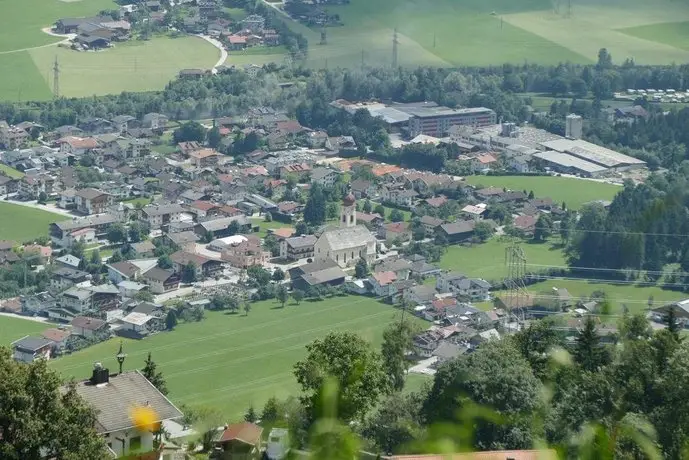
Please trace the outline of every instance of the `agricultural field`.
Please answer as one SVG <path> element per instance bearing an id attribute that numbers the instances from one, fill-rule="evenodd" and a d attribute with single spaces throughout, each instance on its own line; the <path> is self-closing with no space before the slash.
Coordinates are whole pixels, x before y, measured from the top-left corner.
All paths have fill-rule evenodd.
<path id="1" fill-rule="evenodd" d="M 559 203 L 565 202 L 568 208 L 577 210 L 585 203 L 597 200 L 612 200 L 617 193 L 621 191 L 621 187 L 617 185 L 595 181 L 565 177 L 547 176 L 489 176 L 477 175 L 464 178 L 468 184 L 476 186 L 508 188 L 506 189 L 533 191 L 536 198 L 550 197 L 554 202 Z"/>
<path id="2" fill-rule="evenodd" d="M 193 406 L 214 406 L 234 419 L 239 419 L 250 404 L 259 409 L 270 396 L 284 397 L 298 393 L 298 387 L 292 375 L 293 364 L 305 356 L 305 346 L 316 338 L 322 337 L 331 331 L 354 331 L 378 347 L 384 328 L 399 314 L 394 308 L 366 297 L 337 297 L 317 302 L 304 301 L 299 305 L 289 304 L 283 309 L 274 300 L 254 303 L 248 316 L 218 312 L 206 312 L 206 318 L 200 323 L 180 324 L 175 331 L 156 335 L 141 341 L 125 341 L 124 348 L 128 356 L 124 369 L 141 368 L 149 351 L 166 378 L 172 401 Z M 65 378 L 87 378 L 94 362 L 101 362 L 111 369 L 116 369 L 115 355 L 119 345 L 118 340 L 110 340 L 50 363 Z"/>
<path id="3" fill-rule="evenodd" d="M 119 44 L 113 48 L 95 52 L 78 52 L 68 49 L 56 47 L 39 48 L 28 51 L 35 66 L 46 79 L 46 84 L 52 84 L 52 74 L 50 70 L 56 56 L 60 64 L 60 94 L 71 97 L 82 97 L 118 93 L 125 91 L 145 91 L 161 89 L 172 79 L 176 77 L 181 68 L 211 68 L 219 58 L 219 51 L 210 44 L 199 38 L 191 36 L 175 38 L 160 36 L 148 41 L 140 41 L 134 40 Z"/>
<path id="4" fill-rule="evenodd" d="M 4 202 L 0 202 L 0 239 L 14 240 L 18 242 L 25 242 L 48 234 L 48 227 L 50 223 L 67 219 L 62 215 L 42 210 Z"/>
<path id="5" fill-rule="evenodd" d="M 32 335 L 39 334 L 46 329 L 54 326 L 49 323 L 43 323 L 31 320 L 15 317 L 0 315 L 0 346 L 9 346 L 11 342 L 20 339 L 27 335 Z"/>
<path id="6" fill-rule="evenodd" d="M 25 174 L 9 166 L 4 164 L 0 164 L 0 173 L 2 173 L 7 176 L 14 179 L 19 179 L 24 178 Z"/>
<path id="7" fill-rule="evenodd" d="M 506 277 L 508 273 L 505 258 L 505 250 L 510 244 L 507 239 L 493 238 L 486 242 L 468 247 L 457 245 L 453 245 L 448 247 L 439 264 L 445 270 L 455 271 L 473 277 L 478 277 L 490 280 L 500 280 Z M 547 243 L 521 243 L 524 252 L 528 263 L 538 266 L 553 266 L 562 267 L 566 266 L 564 255 L 561 248 Z M 536 268 L 529 268 L 529 271 L 540 271 Z M 553 238 L 554 242 L 558 238 Z"/>
<path id="8" fill-rule="evenodd" d="M 639 64 L 663 64 L 688 61 L 689 51 L 683 45 L 689 41 L 689 29 L 671 25 L 671 33 L 663 29 L 670 23 L 689 20 L 689 4 L 667 0 L 647 2 L 641 0 L 572 0 L 570 10 L 565 0 L 522 0 L 515 2 L 504 0 L 379 0 L 374 2 L 366 0 L 353 0 L 345 5 L 327 7 L 328 14 L 339 14 L 344 26 L 327 28 L 327 45 L 320 45 L 320 31 L 290 21 L 291 27 L 306 36 L 310 44 L 308 64 L 314 67 L 333 66 L 359 66 L 363 62 L 372 66 L 392 62 L 392 44 L 394 29 L 398 30 L 399 66 L 433 65 L 446 66 L 533 62 L 552 64 L 565 61 L 584 63 L 595 61 L 599 49 L 606 46 L 615 60 L 620 62 L 632 56 Z M 657 25 L 657 30 L 637 31 L 633 28 Z"/>

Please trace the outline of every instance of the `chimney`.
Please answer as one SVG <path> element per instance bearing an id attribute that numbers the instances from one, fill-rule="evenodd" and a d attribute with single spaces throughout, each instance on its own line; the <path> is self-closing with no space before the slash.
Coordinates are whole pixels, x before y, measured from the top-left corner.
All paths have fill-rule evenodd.
<path id="1" fill-rule="evenodd" d="M 92 376 L 90 379 L 91 384 L 95 385 L 104 384 L 109 382 L 109 373 L 108 369 L 104 368 L 100 362 L 95 362 Z"/>

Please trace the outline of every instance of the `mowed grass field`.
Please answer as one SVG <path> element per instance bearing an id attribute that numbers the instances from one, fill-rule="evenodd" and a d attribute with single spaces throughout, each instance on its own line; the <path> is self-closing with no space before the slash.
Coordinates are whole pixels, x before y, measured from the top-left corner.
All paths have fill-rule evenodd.
<path id="1" fill-rule="evenodd" d="M 449 246 L 440 261 L 439 266 L 446 270 L 455 271 L 471 277 L 477 277 L 489 280 L 500 280 L 506 277 L 508 273 L 506 263 L 505 252 L 510 243 L 505 239 L 495 237 L 485 243 L 474 245 L 469 247 L 457 245 Z M 524 251 L 528 264 L 563 267 L 566 263 L 562 249 L 547 242 L 545 243 L 522 243 L 521 246 Z M 539 271 L 535 267 L 532 271 Z M 558 238 L 553 238 L 554 243 Z"/>
<path id="2" fill-rule="evenodd" d="M 585 203 L 597 200 L 612 200 L 617 193 L 622 190 L 622 186 L 595 181 L 565 177 L 547 176 L 468 176 L 464 179 L 468 184 L 476 186 L 506 188 L 512 190 L 520 190 L 533 191 L 536 198 L 550 197 L 553 201 L 560 204 L 564 201 L 569 209 L 578 209 Z"/>
<path id="3" fill-rule="evenodd" d="M 60 65 L 60 93 L 65 96 L 76 97 L 119 93 L 123 91 L 145 91 L 161 89 L 172 79 L 176 77 L 181 68 L 197 68 L 210 69 L 219 58 L 219 51 L 209 43 L 197 37 L 187 36 L 178 38 L 156 37 L 149 41 L 131 41 L 117 44 L 114 48 L 96 52 L 77 52 L 73 50 L 57 47 L 39 48 L 28 51 L 35 66 L 46 79 L 45 83 L 52 86 L 52 74 L 50 70 L 57 55 Z"/>
<path id="4" fill-rule="evenodd" d="M 124 369 L 142 368 L 149 350 L 166 379 L 172 401 L 193 406 L 215 406 L 231 419 L 240 419 L 250 404 L 259 409 L 270 396 L 283 397 L 298 394 L 298 387 L 292 373 L 294 364 L 306 355 L 305 345 L 332 331 L 353 331 L 379 347 L 384 328 L 399 314 L 394 308 L 366 297 L 338 297 L 317 302 L 303 302 L 299 305 L 287 305 L 283 310 L 275 301 L 255 302 L 248 317 L 241 314 L 230 315 L 223 312 L 207 312 L 204 320 L 198 323 L 180 324 L 175 331 L 156 335 L 141 341 L 125 341 L 124 348 L 128 356 Z M 51 362 L 51 366 L 65 378 L 88 378 L 94 361 L 101 362 L 111 370 L 118 368 L 114 356 L 117 352 L 119 340 L 111 340 Z"/>
<path id="5" fill-rule="evenodd" d="M 38 237 L 48 235 L 48 228 L 50 223 L 58 221 L 63 221 L 69 218 L 62 215 L 28 207 L 4 202 L 0 202 L 0 239 L 14 240 L 20 243 L 25 242 Z"/>
<path id="6" fill-rule="evenodd" d="M 51 324 L 46 324 L 31 320 L 0 315 L 0 346 L 9 346 L 11 342 L 15 341 L 28 335 L 36 335 L 49 328 L 55 326 Z"/>
<path id="7" fill-rule="evenodd" d="M 369 65 L 389 65 L 392 61 L 392 33 L 397 27 L 399 44 L 398 63 L 403 66 L 434 65 L 445 66 L 535 62 L 545 64 L 564 62 L 585 63 L 595 61 L 599 48 L 607 47 L 617 63 L 631 56 L 640 64 L 667 64 L 673 62 L 687 62 L 689 53 L 681 44 L 689 40 L 689 29 L 676 25 L 670 33 L 663 28 L 672 22 L 689 21 L 689 4 L 670 0 L 647 1 L 643 0 L 572 0 L 570 11 L 565 0 L 375 0 L 352 0 L 349 4 L 327 7 L 328 14 L 339 14 L 345 26 L 327 28 L 327 45 L 320 45 L 320 31 L 289 21 L 293 29 L 304 34 L 310 41 L 308 64 L 313 67 L 336 66 L 360 66 L 362 60 Z M 630 28 L 657 25 L 658 30 L 649 30 L 640 36 Z"/>

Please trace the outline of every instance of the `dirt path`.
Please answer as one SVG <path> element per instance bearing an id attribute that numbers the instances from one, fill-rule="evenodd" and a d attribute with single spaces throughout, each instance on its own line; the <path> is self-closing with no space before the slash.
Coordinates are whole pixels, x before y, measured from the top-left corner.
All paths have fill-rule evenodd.
<path id="1" fill-rule="evenodd" d="M 212 73 L 217 73 L 217 67 L 218 67 L 224 64 L 228 56 L 228 53 L 220 42 L 208 36 L 201 34 L 197 34 L 197 36 L 208 42 L 220 50 L 221 55 L 220 58 L 214 66 L 213 65 Z"/>
<path id="2" fill-rule="evenodd" d="M 12 50 L 5 51 L 1 51 L 0 55 L 16 53 L 20 52 L 27 51 L 55 46 L 61 43 L 65 43 L 69 41 L 74 38 L 75 34 L 57 34 L 53 32 L 50 28 L 42 28 L 42 32 L 52 36 L 62 38 L 62 40 L 55 42 L 43 45 Z"/>

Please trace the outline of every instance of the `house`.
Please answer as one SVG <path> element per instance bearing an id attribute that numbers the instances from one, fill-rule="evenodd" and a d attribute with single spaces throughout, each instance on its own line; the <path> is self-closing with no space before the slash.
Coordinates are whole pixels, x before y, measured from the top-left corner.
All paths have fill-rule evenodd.
<path id="1" fill-rule="evenodd" d="M 226 426 L 224 430 L 214 442 L 218 449 L 222 451 L 220 458 L 224 460 L 257 460 L 261 458 L 261 437 L 263 432 L 263 428 L 252 423 L 246 422 Z"/>
<path id="2" fill-rule="evenodd" d="M 482 215 L 486 212 L 487 206 L 484 202 L 476 205 L 467 205 L 460 211 L 475 221 L 481 220 Z"/>
<path id="3" fill-rule="evenodd" d="M 245 215 L 239 215 L 241 216 L 215 218 L 211 220 L 202 221 L 195 225 L 194 230 L 198 235 L 204 236 L 210 233 L 215 238 L 221 238 L 226 236 L 230 236 L 238 230 L 240 232 L 248 232 L 251 228 L 251 222 Z"/>
<path id="4" fill-rule="evenodd" d="M 20 297 L 21 307 L 21 312 L 32 315 L 39 314 L 43 314 L 49 310 L 55 308 L 57 305 L 57 300 L 48 292 L 43 291 L 32 295 Z"/>
<path id="5" fill-rule="evenodd" d="M 473 158 L 471 164 L 473 171 L 476 173 L 482 172 L 489 169 L 497 164 L 497 159 L 492 154 L 488 153 L 483 153 L 485 154 L 480 154 Z"/>
<path id="6" fill-rule="evenodd" d="M 60 294 L 59 301 L 61 307 L 72 312 L 72 318 L 78 314 L 91 310 L 93 305 L 93 292 L 89 290 L 74 286 Z M 49 318 L 51 315 L 49 311 Z"/>
<path id="7" fill-rule="evenodd" d="M 419 195 L 415 190 L 397 186 L 382 187 L 382 195 L 383 201 L 398 206 L 409 208 L 413 207 L 414 199 Z"/>
<path id="8" fill-rule="evenodd" d="M 142 280 L 148 284 L 152 293 L 157 294 L 161 294 L 175 290 L 179 288 L 180 279 L 179 276 L 171 271 L 156 267 L 145 272 L 142 276 Z"/>
<path id="9" fill-rule="evenodd" d="M 375 196 L 377 193 L 377 188 L 374 182 L 372 181 L 358 179 L 351 182 L 350 188 L 356 199 L 371 197 Z"/>
<path id="10" fill-rule="evenodd" d="M 397 288 L 395 283 L 397 280 L 397 275 L 392 271 L 380 271 L 372 274 L 368 280 L 372 288 L 373 294 L 378 297 L 387 298 L 397 294 Z"/>
<path id="11" fill-rule="evenodd" d="M 114 202 L 114 197 L 106 192 L 92 188 L 87 188 L 76 191 L 75 196 L 75 203 L 76 211 L 86 215 L 95 214 L 103 214 Z"/>
<path id="12" fill-rule="evenodd" d="M 413 304 L 418 305 L 422 305 L 430 303 L 434 299 L 436 295 L 435 287 L 426 285 L 417 285 L 405 290 L 403 294 L 403 298 L 407 301 Z"/>
<path id="13" fill-rule="evenodd" d="M 195 214 L 196 214 L 197 218 L 203 218 L 211 216 L 217 216 L 219 213 L 219 206 L 209 201 L 199 200 L 193 202 L 189 205 L 190 211 Z"/>
<path id="14" fill-rule="evenodd" d="M 441 225 L 446 222 L 442 219 L 426 215 L 425 215 L 420 218 L 420 222 L 423 226 L 426 232 L 427 236 L 435 235 L 438 229 Z"/>
<path id="15" fill-rule="evenodd" d="M 212 277 L 218 272 L 222 270 L 222 262 L 208 258 L 198 254 L 191 253 L 184 251 L 178 251 L 169 256 L 173 264 L 174 273 L 181 275 L 185 266 L 193 264 L 196 270 L 196 274 L 197 278 L 208 277 Z"/>
<path id="16" fill-rule="evenodd" d="M 189 157 L 193 165 L 199 168 L 211 167 L 217 164 L 219 157 L 221 156 L 216 150 L 208 148 L 204 148 L 199 150 L 195 150 L 189 153 Z"/>
<path id="17" fill-rule="evenodd" d="M 15 150 L 24 147 L 28 141 L 30 137 L 29 133 L 27 131 L 16 126 L 10 126 L 5 120 L 0 120 L 0 146 L 8 150 Z"/>
<path id="18" fill-rule="evenodd" d="M 181 419 L 184 415 L 138 371 L 130 371 L 112 375 L 100 363 L 96 363 L 91 378 L 77 383 L 75 387 L 76 393 L 92 408 L 96 415 L 95 429 L 104 438 L 105 442 L 118 458 L 131 452 L 136 452 L 138 456 L 129 458 L 144 459 L 143 455 L 154 450 L 154 434 L 146 430 L 138 429 L 131 416 L 131 409 L 147 407 L 154 416 L 150 423 L 156 425 L 166 421 Z M 156 450 L 155 457 L 149 458 L 157 458 L 161 455 Z"/>
<path id="19" fill-rule="evenodd" d="M 147 335 L 155 329 L 154 323 L 160 320 L 152 316 L 144 313 L 136 312 L 131 312 L 121 319 L 122 327 L 116 332 L 124 332 L 123 335 L 138 338 Z"/>
<path id="20" fill-rule="evenodd" d="M 409 222 L 394 222 L 385 224 L 378 228 L 378 236 L 383 239 L 389 244 L 395 241 L 407 241 L 411 239 L 411 232 Z"/>
<path id="21" fill-rule="evenodd" d="M 89 273 L 79 270 L 62 266 L 54 270 L 53 271 L 50 277 L 50 286 L 53 291 L 60 291 L 84 282 L 91 279 L 91 275 Z"/>
<path id="22" fill-rule="evenodd" d="M 148 285 L 137 282 L 131 281 L 123 281 L 117 284 L 118 289 L 122 298 L 133 298 L 139 293 L 148 289 Z"/>
<path id="23" fill-rule="evenodd" d="M 481 279 L 469 278 L 462 274 L 449 272 L 439 275 L 436 279 L 436 289 L 442 293 L 453 293 L 459 298 L 466 298 L 471 300 L 482 301 L 488 297 L 491 286 L 487 281 Z"/>
<path id="24" fill-rule="evenodd" d="M 180 250 L 184 250 L 190 252 L 194 252 L 196 247 L 196 242 L 200 240 L 200 236 L 192 231 L 181 231 L 183 232 L 169 233 L 165 234 L 163 238 L 175 247 Z"/>
<path id="25" fill-rule="evenodd" d="M 325 187 L 332 187 L 335 183 L 339 177 L 339 173 L 333 169 L 318 167 L 313 169 L 311 173 L 311 183 L 317 183 Z"/>
<path id="26" fill-rule="evenodd" d="M 283 259 L 296 261 L 296 260 L 312 258 L 314 257 L 315 244 L 318 239 L 313 235 L 302 235 L 283 239 L 280 243 L 280 257 Z"/>
<path id="27" fill-rule="evenodd" d="M 337 263 L 332 260 L 323 261 L 310 263 L 293 268 L 289 270 L 290 277 L 293 288 L 307 291 L 313 288 L 327 285 L 334 286 L 338 286 L 343 284 L 347 275 L 340 267 Z"/>
<path id="28" fill-rule="evenodd" d="M 384 218 L 377 213 L 373 213 L 357 212 L 357 221 L 366 225 L 370 229 L 378 229 L 382 227 L 384 223 Z"/>
<path id="29" fill-rule="evenodd" d="M 106 265 L 108 273 L 108 278 L 115 286 L 123 281 L 135 281 L 141 273 L 140 267 L 126 260 Z"/>
<path id="30" fill-rule="evenodd" d="M 141 258 L 152 257 L 156 248 L 154 244 L 149 240 L 145 240 L 147 241 L 143 241 L 136 243 L 131 243 L 130 246 L 134 254 L 135 258 Z"/>
<path id="31" fill-rule="evenodd" d="M 55 351 L 60 352 L 66 348 L 67 342 L 72 333 L 68 330 L 61 329 L 55 328 L 49 328 L 42 332 L 41 336 L 45 339 L 53 342 L 53 347 Z"/>
<path id="32" fill-rule="evenodd" d="M 83 316 L 78 316 L 71 320 L 72 332 L 73 334 L 87 338 L 91 338 L 108 330 L 108 326 L 106 322 L 100 319 Z"/>
<path id="33" fill-rule="evenodd" d="M 152 230 L 156 230 L 171 223 L 180 221 L 182 214 L 185 210 L 180 204 L 164 204 L 162 205 L 149 205 L 145 206 L 141 209 L 139 218 L 147 223 Z"/>
<path id="34" fill-rule="evenodd" d="M 4 175 L 0 175 L 0 195 L 6 195 L 10 193 L 13 193 L 17 191 L 19 186 L 19 181 Z"/>
<path id="35" fill-rule="evenodd" d="M 52 350 L 55 342 L 42 337 L 37 337 L 27 336 L 14 342 L 11 345 L 13 352 L 13 359 L 20 362 L 31 363 L 38 358 L 50 359 Z"/>
<path id="36" fill-rule="evenodd" d="M 162 130 L 167 124 L 169 120 L 167 116 L 159 113 L 146 113 L 142 118 L 142 127 L 147 128 L 154 130 Z"/>
<path id="37" fill-rule="evenodd" d="M 402 258 L 388 257 L 373 267 L 374 272 L 379 272 L 390 271 L 395 273 L 397 280 L 407 280 L 410 276 L 412 264 L 410 261 Z"/>
<path id="38" fill-rule="evenodd" d="M 228 262 L 231 266 L 242 269 L 246 269 L 252 266 L 257 265 L 261 266 L 267 262 L 270 257 L 270 253 L 262 249 L 261 240 L 254 236 L 250 235 L 244 237 L 244 241 L 233 244 L 229 244 L 222 252 L 222 260 Z"/>
<path id="39" fill-rule="evenodd" d="M 62 153 L 73 155 L 79 157 L 90 151 L 99 147 L 98 141 L 92 137 L 85 137 L 67 136 L 59 139 L 57 142 Z"/>
<path id="40" fill-rule="evenodd" d="M 286 178 L 290 176 L 294 176 L 300 181 L 305 180 L 307 176 L 311 174 L 312 170 L 311 166 L 306 163 L 296 163 L 283 166 L 279 170 L 279 178 Z"/>
<path id="41" fill-rule="evenodd" d="M 513 218 L 513 227 L 525 233 L 523 234 L 529 235 L 533 234 L 537 221 L 537 217 L 532 215 L 521 215 Z"/>
<path id="42" fill-rule="evenodd" d="M 454 243 L 464 241 L 472 237 L 474 233 L 475 221 L 457 221 L 455 222 L 441 225 L 438 231 L 439 234 L 446 238 L 447 242 Z"/>

